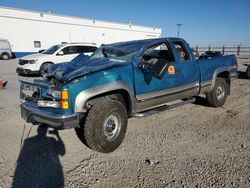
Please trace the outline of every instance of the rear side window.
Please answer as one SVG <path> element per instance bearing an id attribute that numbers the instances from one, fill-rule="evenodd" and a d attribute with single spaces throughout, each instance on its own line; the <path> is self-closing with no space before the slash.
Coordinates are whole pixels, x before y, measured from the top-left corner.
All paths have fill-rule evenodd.
<path id="1" fill-rule="evenodd" d="M 181 60 L 184 61 L 189 61 L 190 59 L 190 57 L 183 43 L 179 41 L 175 42 L 173 42 L 174 46 L 176 49 Z"/>
<path id="2" fill-rule="evenodd" d="M 97 48 L 96 47 L 88 46 L 77 46 L 77 53 L 83 53 L 94 52 Z"/>
<path id="3" fill-rule="evenodd" d="M 68 46 L 70 47 L 66 47 L 61 51 L 63 51 L 65 55 L 74 54 L 78 53 L 77 52 L 77 46 Z"/>

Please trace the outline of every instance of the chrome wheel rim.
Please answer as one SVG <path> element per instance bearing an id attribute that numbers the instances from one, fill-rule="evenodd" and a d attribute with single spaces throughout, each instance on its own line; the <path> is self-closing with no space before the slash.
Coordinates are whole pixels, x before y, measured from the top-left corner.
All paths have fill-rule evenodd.
<path id="1" fill-rule="evenodd" d="M 108 116 L 104 122 L 104 133 L 107 139 L 108 140 L 112 141 L 113 140 L 117 137 L 119 132 L 120 132 L 121 127 L 121 123 L 120 116 L 117 114 L 112 114 Z"/>
<path id="2" fill-rule="evenodd" d="M 217 98 L 219 101 L 223 100 L 223 99 L 225 95 L 225 91 L 224 86 L 223 88 L 220 84 L 217 88 L 216 93 Z"/>

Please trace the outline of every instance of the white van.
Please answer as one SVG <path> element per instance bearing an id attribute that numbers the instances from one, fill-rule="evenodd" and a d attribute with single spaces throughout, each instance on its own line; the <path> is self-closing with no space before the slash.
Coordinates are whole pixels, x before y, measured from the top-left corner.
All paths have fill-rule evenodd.
<path id="1" fill-rule="evenodd" d="M 62 63 L 65 62 L 69 62 L 81 53 L 83 53 L 86 55 L 90 55 L 99 47 L 95 44 L 83 43 L 72 43 L 68 44 L 63 44 L 55 45 L 49 48 L 41 53 L 38 53 L 30 55 L 25 56 L 20 59 L 17 67 L 16 72 L 23 75 L 30 74 L 35 74 L 42 75 L 47 66 L 49 66 L 52 64 Z"/>
<path id="2" fill-rule="evenodd" d="M 2 39 L 0 39 L 0 58 L 4 60 L 8 60 L 9 58 L 13 57 L 10 44 L 9 44 L 8 40 Z"/>

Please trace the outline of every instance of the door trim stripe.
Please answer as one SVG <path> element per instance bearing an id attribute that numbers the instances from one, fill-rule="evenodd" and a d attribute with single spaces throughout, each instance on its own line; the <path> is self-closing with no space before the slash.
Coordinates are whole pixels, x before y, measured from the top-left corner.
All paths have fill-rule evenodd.
<path id="1" fill-rule="evenodd" d="M 183 91 L 194 89 L 199 87 L 199 83 L 190 83 L 192 84 L 188 84 L 183 86 L 171 88 L 170 89 L 166 89 L 154 92 L 147 93 L 141 94 L 136 96 L 137 100 L 142 101 L 140 102 L 144 101 L 149 100 L 153 98 L 156 98 L 161 97 L 167 95 L 173 94 Z"/>

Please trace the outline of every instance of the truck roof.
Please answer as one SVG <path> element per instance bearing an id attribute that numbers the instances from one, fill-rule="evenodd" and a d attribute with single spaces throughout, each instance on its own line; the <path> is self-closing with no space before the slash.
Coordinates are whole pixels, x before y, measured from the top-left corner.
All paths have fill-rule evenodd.
<path id="1" fill-rule="evenodd" d="M 174 40 L 184 40 L 181 38 L 170 37 L 167 37 L 163 38 L 157 38 L 151 39 L 137 40 L 124 42 L 120 42 L 107 45 L 105 46 L 116 48 L 122 49 L 121 50 L 130 52 L 140 50 L 142 48 L 146 48 L 157 44 L 165 41 Z"/>

